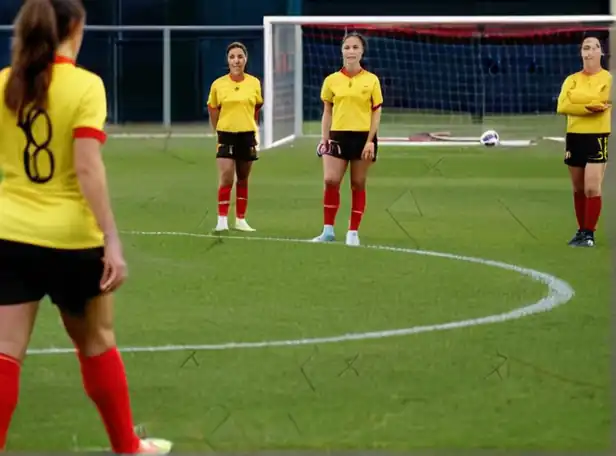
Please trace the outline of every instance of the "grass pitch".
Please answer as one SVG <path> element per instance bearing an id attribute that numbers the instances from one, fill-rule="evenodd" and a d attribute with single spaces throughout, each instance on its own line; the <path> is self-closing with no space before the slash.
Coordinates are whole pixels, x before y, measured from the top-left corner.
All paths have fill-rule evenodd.
<path id="1" fill-rule="evenodd" d="M 360 233 L 362 243 L 453 253 L 506 262 L 543 271 L 570 283 L 576 296 L 552 311 L 496 324 L 388 338 L 295 346 L 217 350 L 126 353 L 124 357 L 130 381 L 136 422 L 144 425 L 149 434 L 174 440 L 177 451 L 208 451 L 305 448 L 316 449 L 466 449 L 607 450 L 610 430 L 609 252 L 601 224 L 595 249 L 575 250 L 566 245 L 576 228 L 567 173 L 559 146 L 544 144 L 529 149 L 382 148 L 368 183 L 368 205 Z M 547 294 L 546 286 L 514 272 L 450 259 L 350 247 L 221 238 L 124 234 L 130 279 L 117 296 L 117 332 L 121 347 L 250 342 L 308 338 L 436 324 L 497 314 L 535 302 Z M 216 173 L 212 139 L 130 140 L 111 139 L 105 151 L 115 210 L 121 230 L 209 234 L 216 220 Z M 23 371 L 21 400 L 10 435 L 8 450 L 55 451 L 107 447 L 100 419 L 82 391 L 77 362 L 72 354 L 29 356 Z M 308 239 L 319 234 L 322 223 L 322 170 L 311 140 L 301 140 L 290 146 L 262 153 L 251 178 L 247 221 L 259 231 L 249 236 Z M 70 347 L 52 306 L 43 306 L 31 348 Z M 343 241 L 350 208 L 348 180 L 344 182 L 336 234 Z"/>

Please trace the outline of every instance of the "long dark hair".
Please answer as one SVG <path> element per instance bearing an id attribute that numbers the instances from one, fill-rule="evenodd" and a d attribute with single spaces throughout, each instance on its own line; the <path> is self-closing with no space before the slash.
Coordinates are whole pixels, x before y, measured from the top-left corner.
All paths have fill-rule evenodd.
<path id="1" fill-rule="evenodd" d="M 16 17 L 12 54 L 11 71 L 5 88 L 4 99 L 6 105 L 12 112 L 18 112 L 28 105 L 33 104 L 40 109 L 45 109 L 47 102 L 47 95 L 50 82 L 52 66 L 57 48 L 71 33 L 76 21 L 82 20 L 86 13 L 80 0 L 26 0 Z"/>

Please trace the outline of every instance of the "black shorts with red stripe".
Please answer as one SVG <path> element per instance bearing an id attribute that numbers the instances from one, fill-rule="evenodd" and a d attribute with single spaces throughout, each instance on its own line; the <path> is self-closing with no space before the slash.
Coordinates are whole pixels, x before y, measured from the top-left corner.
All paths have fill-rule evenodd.
<path id="1" fill-rule="evenodd" d="M 587 164 L 592 163 L 605 164 L 608 160 L 608 145 L 609 133 L 586 134 L 574 133 L 566 133 L 565 155 L 564 162 L 567 166 L 584 168 Z"/>
<path id="2" fill-rule="evenodd" d="M 0 239 L 0 306 L 13 305 L 41 301 L 46 295 L 62 311 L 75 316 L 82 316 L 90 300 L 101 294 L 100 283 L 104 270 L 103 255 L 104 247 L 69 250 L 52 248 Z"/>
<path id="3" fill-rule="evenodd" d="M 256 148 L 257 142 L 255 132 L 251 131 L 247 132 L 231 132 L 217 131 L 217 149 L 216 157 L 231 159 L 238 161 L 255 161 L 259 158 Z"/>
<path id="4" fill-rule="evenodd" d="M 331 131 L 330 136 L 331 146 L 326 154 L 338 158 L 348 161 L 361 160 L 363 151 L 369 136 L 369 131 Z M 378 148 L 378 139 L 376 134 L 372 141 L 374 145 L 374 157 L 372 161 L 375 162 L 377 158 Z"/>

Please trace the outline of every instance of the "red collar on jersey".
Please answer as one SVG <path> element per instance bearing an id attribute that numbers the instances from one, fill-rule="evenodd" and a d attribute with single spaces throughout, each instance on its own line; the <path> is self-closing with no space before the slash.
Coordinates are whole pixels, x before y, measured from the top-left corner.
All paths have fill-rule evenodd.
<path id="1" fill-rule="evenodd" d="M 350 78 L 354 77 L 360 74 L 364 71 L 364 69 L 360 67 L 359 71 L 354 75 L 350 74 L 346 68 L 344 67 L 342 67 L 340 71 L 341 73 Z"/>
<path id="2" fill-rule="evenodd" d="M 237 76 L 230 73 L 229 72 L 229 76 L 232 81 L 237 82 L 242 82 L 245 78 L 244 74 L 239 75 Z"/>
<path id="3" fill-rule="evenodd" d="M 76 65 L 76 61 L 68 57 L 60 55 L 56 55 L 54 61 L 54 63 L 59 64 L 69 64 Z"/>

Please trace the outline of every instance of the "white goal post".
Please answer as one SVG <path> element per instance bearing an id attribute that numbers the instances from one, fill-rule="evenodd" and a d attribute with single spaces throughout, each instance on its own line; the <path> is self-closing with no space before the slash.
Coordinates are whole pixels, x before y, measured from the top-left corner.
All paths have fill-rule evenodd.
<path id="1" fill-rule="evenodd" d="M 365 67 L 379 75 L 385 100 L 379 138 L 382 145 L 450 145 L 477 144 L 481 132 L 491 128 L 498 131 L 504 144 L 512 146 L 528 146 L 542 139 L 561 140 L 564 133 L 564 118 L 555 114 L 556 102 L 564 77 L 581 68 L 580 43 L 587 32 L 597 35 L 605 48 L 609 47 L 611 30 L 616 17 L 612 15 L 584 16 L 421 16 L 415 17 L 393 16 L 370 17 L 338 16 L 264 16 L 264 59 L 262 149 L 268 149 L 305 137 L 319 137 L 322 106 L 320 91 L 324 77 L 342 66 L 341 39 L 347 31 L 357 31 L 366 37 L 368 43 L 364 57 Z M 607 49 L 604 67 L 609 68 Z"/>

